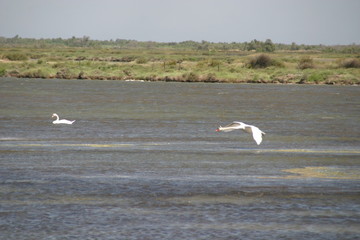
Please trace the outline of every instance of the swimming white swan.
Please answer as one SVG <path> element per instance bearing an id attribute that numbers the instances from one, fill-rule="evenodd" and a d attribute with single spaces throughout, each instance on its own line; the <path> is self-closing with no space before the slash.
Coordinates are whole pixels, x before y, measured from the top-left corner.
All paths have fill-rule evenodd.
<path id="1" fill-rule="evenodd" d="M 72 124 L 76 121 L 74 120 L 72 121 L 64 119 L 59 120 L 59 116 L 55 113 L 53 113 L 52 118 L 55 117 L 56 117 L 56 120 L 53 121 L 53 124 Z"/>
<path id="2" fill-rule="evenodd" d="M 259 146 L 262 141 L 262 135 L 265 135 L 265 133 L 263 132 L 257 127 L 240 122 L 238 122 L 234 121 L 234 122 L 224 127 L 220 127 L 215 130 L 217 131 L 228 132 L 239 129 L 244 131 L 252 135 L 254 139 Z"/>

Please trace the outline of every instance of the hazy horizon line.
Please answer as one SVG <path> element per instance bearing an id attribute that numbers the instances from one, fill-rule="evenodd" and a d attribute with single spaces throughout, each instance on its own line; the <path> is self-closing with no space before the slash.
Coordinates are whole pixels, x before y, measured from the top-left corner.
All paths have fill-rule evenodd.
<path id="1" fill-rule="evenodd" d="M 215 43 L 213 44 L 222 43 L 228 44 L 235 43 L 247 43 L 251 42 L 255 40 L 260 42 L 264 42 L 268 40 L 271 40 L 273 44 L 277 44 L 290 45 L 292 44 L 310 46 L 321 46 L 319 45 L 328 46 L 343 46 L 360 45 L 360 43 L 352 42 L 353 43 L 344 44 L 340 43 L 336 44 L 329 44 L 319 43 L 315 44 L 299 43 L 295 42 L 297 41 L 293 41 L 290 43 L 279 42 L 275 42 L 270 38 L 268 38 L 264 40 L 254 39 L 247 41 L 212 41 L 206 40 L 204 39 L 199 41 L 197 40 L 193 40 L 187 39 L 189 40 L 173 41 L 168 41 L 146 40 L 141 40 L 126 38 L 96 39 L 86 35 L 81 36 L 63 37 L 25 37 L 21 36 L 18 34 L 14 35 L 16 36 L 11 37 L 1 36 L 0 34 L 0 38 L 5 38 L 9 39 L 16 38 L 24 39 L 45 40 L 59 39 L 66 40 L 74 38 L 77 39 L 85 38 L 89 38 L 90 41 L 113 41 L 122 40 L 129 41 L 144 42 L 165 43 L 163 44 L 169 43 L 173 43 L 194 42 L 200 43 L 202 42 Z"/>

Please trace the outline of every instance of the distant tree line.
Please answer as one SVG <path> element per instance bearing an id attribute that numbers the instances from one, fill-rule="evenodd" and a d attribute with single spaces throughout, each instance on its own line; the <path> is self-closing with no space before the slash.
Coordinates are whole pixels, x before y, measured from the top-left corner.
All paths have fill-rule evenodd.
<path id="1" fill-rule="evenodd" d="M 335 45 L 331 46 L 325 45 L 312 45 L 296 44 L 295 42 L 288 44 L 273 43 L 271 39 L 260 41 L 255 39 L 249 42 L 230 42 L 213 42 L 203 41 L 199 42 L 193 41 L 169 42 L 140 41 L 123 39 L 109 40 L 91 40 L 89 36 L 78 37 L 72 36 L 74 37 L 66 39 L 60 38 L 45 39 L 23 38 L 17 35 L 11 38 L 0 37 L 0 47 L 32 47 L 37 48 L 60 47 L 80 47 L 101 48 L 105 47 L 131 49 L 135 48 L 154 49 L 158 48 L 181 49 L 186 49 L 204 51 L 248 51 L 263 52 L 286 51 L 311 51 L 345 53 L 360 53 L 360 45 L 356 44 L 346 45 Z"/>

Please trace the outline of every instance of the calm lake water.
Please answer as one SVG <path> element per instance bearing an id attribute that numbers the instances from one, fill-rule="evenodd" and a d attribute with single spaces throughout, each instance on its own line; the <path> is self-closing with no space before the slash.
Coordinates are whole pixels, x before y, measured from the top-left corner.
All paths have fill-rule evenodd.
<path id="1" fill-rule="evenodd" d="M 0 78 L 0 239 L 180 239 L 360 239 L 360 88 L 352 86 L 334 86 L 173 83 L 31 79 L 18 79 Z M 214 130 L 233 121 L 241 121 L 257 126 L 267 134 L 259 147 L 249 134 L 241 132 L 218 133 Z M 51 115 L 55 112 L 67 119 L 77 121 L 72 125 L 53 125 Z"/>

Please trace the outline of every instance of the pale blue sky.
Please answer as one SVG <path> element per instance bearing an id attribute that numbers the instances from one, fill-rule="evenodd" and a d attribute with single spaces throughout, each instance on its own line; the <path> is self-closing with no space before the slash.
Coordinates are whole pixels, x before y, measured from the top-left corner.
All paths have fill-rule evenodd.
<path id="1" fill-rule="evenodd" d="M 92 39 L 104 40 L 117 39 L 130 39 L 142 41 L 179 42 L 189 40 L 200 41 L 204 40 L 214 42 L 243 42 L 255 39 L 263 41 L 270 39 L 276 43 L 319 44 L 331 45 L 336 44 L 360 44 L 360 0 L 195 0 L 0 0 L 0 36 L 7 37 L 16 36 L 34 38 L 67 38 L 88 36 Z"/>

